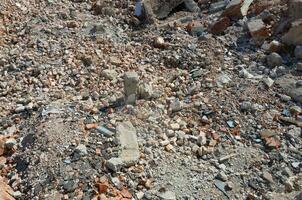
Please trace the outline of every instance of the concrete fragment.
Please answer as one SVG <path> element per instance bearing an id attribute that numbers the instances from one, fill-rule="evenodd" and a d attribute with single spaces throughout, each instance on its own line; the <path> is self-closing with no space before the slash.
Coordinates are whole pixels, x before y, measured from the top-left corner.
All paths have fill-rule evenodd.
<path id="1" fill-rule="evenodd" d="M 153 88 L 151 84 L 146 83 L 143 83 L 139 84 L 138 90 L 138 94 L 139 98 L 148 100 L 148 99 L 152 98 L 153 92 Z"/>
<path id="2" fill-rule="evenodd" d="M 286 94 L 290 96 L 296 101 L 302 103 L 302 89 L 296 86 L 296 79 L 292 75 L 288 74 L 281 77 L 276 80 L 276 84 L 278 84 L 283 89 Z"/>
<path id="3" fill-rule="evenodd" d="M 217 174 L 217 178 L 225 182 L 229 179 L 228 178 L 226 174 L 224 173 L 226 172 L 221 171 Z"/>
<path id="4" fill-rule="evenodd" d="M 270 42 L 271 43 L 266 42 L 263 44 L 261 48 L 268 52 L 279 52 L 281 48 L 281 43 L 278 41 L 274 40 Z"/>
<path id="5" fill-rule="evenodd" d="M 84 144 L 80 144 L 76 147 L 75 152 L 76 153 L 80 155 L 83 156 L 88 154 L 86 146 Z"/>
<path id="6" fill-rule="evenodd" d="M 113 158 L 109 159 L 106 163 L 106 167 L 114 172 L 118 172 L 121 168 L 123 164 L 123 162 L 121 158 Z"/>
<path id="7" fill-rule="evenodd" d="M 255 20 L 249 21 L 247 25 L 250 33 L 252 37 L 256 44 L 261 44 L 263 43 L 265 39 L 269 37 L 269 31 L 265 24 L 264 23 L 261 19 L 257 19 Z"/>
<path id="8" fill-rule="evenodd" d="M 289 2 L 288 13 L 291 19 L 301 19 L 302 17 L 302 0 L 290 0 Z"/>
<path id="9" fill-rule="evenodd" d="M 282 37 L 282 40 L 285 44 L 290 45 L 302 45 L 302 19 L 298 20 L 297 20 L 293 22 L 292 21 L 291 27 L 287 33 Z"/>
<path id="10" fill-rule="evenodd" d="M 126 104 L 130 104 L 134 105 L 136 101 L 137 95 L 137 93 L 136 95 L 139 79 L 138 74 L 135 72 L 126 72 L 124 78 L 124 84 L 125 100 Z"/>
<path id="11" fill-rule="evenodd" d="M 170 191 L 166 191 L 164 192 L 163 192 L 159 194 L 159 198 L 162 200 L 176 200 L 176 196 L 174 192 Z"/>
<path id="12" fill-rule="evenodd" d="M 227 28 L 228 27 L 230 26 L 231 22 L 229 18 L 230 17 L 224 17 L 222 18 L 217 21 L 212 25 L 211 30 L 212 33 L 217 35 L 223 33 Z"/>
<path id="13" fill-rule="evenodd" d="M 119 137 L 119 142 L 120 140 L 122 150 L 120 156 L 121 160 L 126 164 L 136 162 L 139 158 L 140 154 L 139 152 L 139 148 L 137 140 L 136 131 L 131 122 L 121 122 L 123 123 L 118 123 L 117 126 L 116 130 Z"/>
<path id="14" fill-rule="evenodd" d="M 198 4 L 193 1 L 195 0 L 143 0 L 142 3 L 144 10 L 145 13 L 143 14 L 148 18 L 152 18 L 154 17 L 158 19 L 163 19 L 167 17 L 173 10 L 175 8 L 183 3 L 184 3 L 185 7 L 191 12 L 199 12 L 200 8 L 199 10 Z"/>
<path id="15" fill-rule="evenodd" d="M 296 58 L 300 60 L 302 60 L 302 45 L 300 45 L 296 47 L 294 53 Z"/>
<path id="16" fill-rule="evenodd" d="M 107 69 L 106 69 L 102 72 L 102 76 L 110 80 L 113 80 L 117 78 L 118 74 L 115 70 Z"/>
<path id="17" fill-rule="evenodd" d="M 110 137 L 114 135 L 115 133 L 110 130 L 107 128 L 103 126 L 98 126 L 96 129 L 101 133 L 108 137 Z"/>
<path id="18" fill-rule="evenodd" d="M 269 183 L 274 183 L 274 181 L 272 175 L 267 171 L 263 171 L 262 175 L 263 179 L 267 181 Z"/>
<path id="19" fill-rule="evenodd" d="M 231 78 L 226 74 L 220 74 L 216 79 L 216 83 L 218 87 L 223 87 L 223 86 L 228 84 L 231 80 Z"/>
<path id="20" fill-rule="evenodd" d="M 251 4 L 252 4 L 254 0 L 244 0 L 242 5 L 240 11 L 241 16 L 246 16 L 248 13 L 249 8 Z"/>
<path id="21" fill-rule="evenodd" d="M 267 78 L 263 78 L 263 81 L 265 85 L 269 88 L 274 84 L 274 80 L 273 80 L 269 77 L 265 77 Z"/>
<path id="22" fill-rule="evenodd" d="M 227 1 L 222 0 L 222 1 L 217 2 L 213 3 L 211 3 L 209 10 L 210 13 L 212 13 L 220 11 L 224 9 L 227 5 Z"/>

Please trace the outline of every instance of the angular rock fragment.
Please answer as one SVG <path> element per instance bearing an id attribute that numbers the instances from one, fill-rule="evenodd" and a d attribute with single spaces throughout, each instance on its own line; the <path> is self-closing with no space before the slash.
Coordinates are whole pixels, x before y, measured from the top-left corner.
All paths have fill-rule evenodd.
<path id="1" fill-rule="evenodd" d="M 159 199 L 164 200 L 176 200 L 176 196 L 174 192 L 170 191 L 166 191 L 159 194 Z"/>
<path id="2" fill-rule="evenodd" d="M 123 162 L 121 158 L 113 158 L 109 159 L 106 163 L 106 167 L 114 172 L 116 172 L 120 170 L 123 164 Z"/>
<path id="3" fill-rule="evenodd" d="M 75 150 L 75 154 L 76 153 L 80 155 L 83 156 L 88 154 L 86 146 L 83 144 L 81 144 L 77 146 Z"/>
<path id="4" fill-rule="evenodd" d="M 276 80 L 276 83 L 281 86 L 281 88 L 285 91 L 287 95 L 291 96 L 295 101 L 302 103 L 302 88 L 296 86 L 296 81 L 294 77 L 292 75 L 288 74 L 281 77 Z"/>
<path id="5" fill-rule="evenodd" d="M 107 69 L 105 69 L 102 73 L 101 75 L 106 78 L 110 80 L 113 80 L 117 78 L 118 74 L 115 70 Z"/>
<path id="6" fill-rule="evenodd" d="M 274 84 L 274 80 L 273 80 L 269 77 L 265 77 L 267 78 L 263 78 L 263 81 L 265 85 L 269 88 Z"/>
<path id="7" fill-rule="evenodd" d="M 249 21 L 247 25 L 250 33 L 254 41 L 258 44 L 262 44 L 263 43 L 265 39 L 269 37 L 269 31 L 265 24 L 264 23 L 261 19 L 255 19 L 257 20 Z"/>
<path id="8" fill-rule="evenodd" d="M 262 46 L 261 48 L 268 52 L 279 52 L 281 48 L 281 43 L 278 41 L 274 40 L 269 43 L 265 42 Z"/>
<path id="9" fill-rule="evenodd" d="M 165 48 L 167 46 L 163 38 L 161 37 L 156 37 L 154 40 L 154 47 L 159 48 Z"/>
<path id="10" fill-rule="evenodd" d="M 228 17 L 224 17 L 222 18 L 217 21 L 212 25 L 211 30 L 212 33 L 217 35 L 223 33 L 227 28 L 228 27 L 230 26 L 231 22 L 229 18 Z"/>
<path id="11" fill-rule="evenodd" d="M 209 12 L 212 13 L 217 12 L 222 10 L 227 6 L 227 2 L 223 0 L 221 1 L 215 2 L 210 5 Z"/>
<path id="12" fill-rule="evenodd" d="M 302 19 L 298 20 L 297 20 L 293 22 L 292 21 L 291 27 L 287 33 L 282 37 L 282 40 L 285 44 L 290 45 L 302 45 Z"/>
<path id="13" fill-rule="evenodd" d="M 151 84 L 145 83 L 141 83 L 143 84 L 139 84 L 138 90 L 138 94 L 139 98 L 148 100 L 148 99 L 152 98 L 153 92 L 153 88 Z"/>
<path id="14" fill-rule="evenodd" d="M 144 10 L 146 18 L 152 18 L 163 19 L 167 17 L 171 12 L 172 10 L 183 3 L 184 3 L 185 7 L 191 12 L 199 12 L 199 10 L 200 10 L 198 6 L 194 1 L 195 0 L 143 0 L 142 3 Z"/>
<path id="15" fill-rule="evenodd" d="M 122 150 L 120 155 L 120 159 L 126 164 L 128 163 L 132 163 L 136 162 L 139 158 L 139 148 L 137 140 L 136 131 L 131 122 L 123 122 L 118 124 L 116 129 L 119 137 L 119 142 L 120 140 Z"/>
<path id="16" fill-rule="evenodd" d="M 240 12 L 241 16 L 246 16 L 248 13 L 249 8 L 251 4 L 252 4 L 254 0 L 244 0 L 244 1 L 241 7 Z"/>
<path id="17" fill-rule="evenodd" d="M 250 6 L 253 2 L 253 0 L 232 0 L 227 6 L 225 10 L 222 15 L 225 16 L 239 18 L 241 18 L 247 15 Z"/>
<path id="18" fill-rule="evenodd" d="M 136 101 L 137 95 L 136 93 L 137 91 L 139 79 L 138 74 L 135 72 L 126 72 L 124 78 L 124 84 L 125 100 L 126 104 L 130 104 L 134 105 Z"/>

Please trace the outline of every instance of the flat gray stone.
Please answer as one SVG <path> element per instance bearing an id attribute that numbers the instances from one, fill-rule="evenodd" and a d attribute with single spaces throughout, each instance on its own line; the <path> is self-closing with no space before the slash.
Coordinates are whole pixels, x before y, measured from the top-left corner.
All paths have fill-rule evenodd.
<path id="1" fill-rule="evenodd" d="M 107 168 L 114 172 L 118 172 L 121 168 L 123 166 L 123 162 L 121 158 L 114 158 L 116 157 L 112 158 L 108 160 L 107 159 L 106 166 Z"/>
<path id="2" fill-rule="evenodd" d="M 159 198 L 162 200 L 176 200 L 176 196 L 174 192 L 170 191 L 166 191 L 164 192 L 159 194 Z"/>
<path id="3" fill-rule="evenodd" d="M 117 126 L 116 130 L 120 141 L 122 150 L 120 156 L 121 160 L 125 163 L 127 164 L 136 162 L 139 158 L 140 157 L 139 148 L 137 140 L 136 130 L 135 129 L 131 123 L 132 122 L 121 122 L 123 123 L 118 123 Z"/>
<path id="4" fill-rule="evenodd" d="M 294 100 L 300 103 L 302 103 L 302 87 L 297 87 L 296 84 L 297 80 L 292 75 L 288 74 L 279 78 L 275 81 L 284 91 L 284 92 Z"/>
<path id="5" fill-rule="evenodd" d="M 80 144 L 76 147 L 75 152 L 76 153 L 77 153 L 82 156 L 83 156 L 88 154 L 86 146 L 84 144 Z"/>

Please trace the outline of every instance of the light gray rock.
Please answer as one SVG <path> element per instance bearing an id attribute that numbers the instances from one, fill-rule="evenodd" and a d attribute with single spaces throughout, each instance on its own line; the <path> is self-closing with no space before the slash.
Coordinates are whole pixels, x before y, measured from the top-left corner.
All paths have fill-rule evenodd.
<path id="1" fill-rule="evenodd" d="M 263 171 L 262 176 L 262 178 L 266 181 L 271 184 L 274 183 L 273 176 L 267 171 Z"/>
<path id="2" fill-rule="evenodd" d="M 271 54 L 267 56 L 267 62 L 268 66 L 272 68 L 278 66 L 282 65 L 283 61 L 281 56 L 277 53 L 274 52 L 272 53 Z"/>
<path id="3" fill-rule="evenodd" d="M 106 69 L 102 72 L 102 76 L 110 80 L 115 80 L 117 78 L 118 74 L 115 70 L 110 69 Z"/>
<path id="4" fill-rule="evenodd" d="M 251 102 L 247 101 L 245 101 L 240 104 L 240 109 L 243 111 L 247 111 L 251 110 L 252 106 Z"/>
<path id="5" fill-rule="evenodd" d="M 291 97 L 287 95 L 281 95 L 280 98 L 283 102 L 287 102 L 291 100 Z"/>
<path id="6" fill-rule="evenodd" d="M 182 109 L 182 105 L 178 98 L 174 98 L 176 99 L 172 100 L 171 105 L 170 103 L 170 108 L 172 112 L 177 112 L 181 110 Z"/>
<path id="7" fill-rule="evenodd" d="M 297 80 L 296 82 L 295 76 L 294 78 L 291 74 L 287 74 L 283 76 L 278 78 L 276 81 L 276 85 L 277 83 L 284 91 L 287 95 L 288 95 L 294 100 L 298 102 L 302 103 L 302 91 L 301 87 L 297 87 L 296 84 Z"/>
<path id="8" fill-rule="evenodd" d="M 270 88 L 274 83 L 274 79 L 273 81 L 270 77 L 266 77 L 262 79 L 264 80 L 263 81 L 266 86 Z"/>
<path id="9" fill-rule="evenodd" d="M 221 74 L 217 77 L 216 82 L 217 86 L 219 87 L 223 87 L 223 86 L 228 84 L 231 80 L 231 79 L 228 75 L 224 74 Z"/>
<path id="10" fill-rule="evenodd" d="M 139 98 L 148 100 L 148 99 L 152 98 L 153 92 L 153 88 L 151 84 L 145 83 L 141 83 L 140 85 L 139 83 L 138 92 Z"/>
<path id="11" fill-rule="evenodd" d="M 5 143 L 5 148 L 9 150 L 10 150 L 15 146 L 17 145 L 17 141 L 13 138 L 10 138 L 6 140 Z"/>
<path id="12" fill-rule="evenodd" d="M 217 178 L 225 182 L 226 180 L 227 182 L 228 178 L 226 174 L 224 173 L 226 172 L 220 171 L 217 176 Z"/>
<path id="13" fill-rule="evenodd" d="M 80 144 L 76 147 L 75 152 L 76 153 L 80 155 L 83 156 L 88 154 L 86 146 L 84 144 Z"/>
<path id="14" fill-rule="evenodd" d="M 20 105 L 16 107 L 15 112 L 18 113 L 22 112 L 26 110 L 26 107 L 22 105 Z"/>
<path id="15" fill-rule="evenodd" d="M 124 78 L 124 84 L 125 100 L 126 104 L 130 104 L 134 105 L 136 101 L 137 97 L 137 93 L 139 78 L 138 74 L 135 72 L 126 72 Z"/>
<path id="16" fill-rule="evenodd" d="M 228 2 L 224 0 L 220 1 L 212 3 L 211 4 L 209 10 L 210 14 L 211 13 L 217 12 L 222 10 L 227 6 Z"/>
<path id="17" fill-rule="evenodd" d="M 108 169 L 113 171 L 114 172 L 118 172 L 120 170 L 124 163 L 123 162 L 121 158 L 114 158 L 116 157 L 112 158 L 108 160 L 107 159 L 106 166 Z"/>
<path id="18" fill-rule="evenodd" d="M 136 162 L 139 158 L 140 154 L 139 151 L 139 147 L 138 145 L 136 131 L 131 122 L 123 122 L 117 124 L 117 128 L 116 128 L 120 143 L 121 143 L 121 147 L 122 151 L 121 150 L 120 158 L 125 164 L 132 163 Z"/>
<path id="19" fill-rule="evenodd" d="M 164 192 L 163 192 L 159 194 L 159 198 L 162 200 L 176 200 L 176 196 L 174 192 L 170 191 L 166 191 Z"/>
<path id="20" fill-rule="evenodd" d="M 243 78 L 253 78 L 254 76 L 245 69 L 243 69 L 239 72 L 239 76 Z"/>
<path id="21" fill-rule="evenodd" d="M 115 133 L 110 130 L 107 128 L 103 126 L 98 126 L 96 129 L 101 133 L 108 137 L 110 137 L 114 135 Z"/>

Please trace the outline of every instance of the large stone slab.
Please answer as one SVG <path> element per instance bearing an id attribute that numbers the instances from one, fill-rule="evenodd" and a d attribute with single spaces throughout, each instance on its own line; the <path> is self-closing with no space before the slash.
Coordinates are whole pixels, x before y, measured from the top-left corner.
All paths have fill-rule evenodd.
<path id="1" fill-rule="evenodd" d="M 117 126 L 116 130 L 120 141 L 122 150 L 121 151 L 120 157 L 122 161 L 126 164 L 132 163 L 136 162 L 139 158 L 140 154 L 139 152 L 139 148 L 137 140 L 136 130 L 134 126 L 130 123 L 132 122 L 120 122 L 122 123 L 118 123 Z"/>
<path id="2" fill-rule="evenodd" d="M 175 8 L 183 3 L 184 3 L 185 7 L 191 12 L 197 12 L 200 10 L 198 6 L 194 1 L 195 0 L 143 0 L 142 2 L 146 17 L 149 18 L 155 17 L 155 18 L 159 19 L 163 19 L 167 17 Z"/>
<path id="3" fill-rule="evenodd" d="M 276 80 L 276 84 L 277 84 L 283 89 L 286 94 L 290 96 L 296 101 L 302 103 L 302 87 L 297 86 L 296 83 L 297 81 L 294 76 L 293 76 L 289 74 L 281 77 Z"/>
<path id="4" fill-rule="evenodd" d="M 290 17 L 290 18 L 295 19 L 301 19 L 302 17 L 302 0 L 290 0 L 289 2 L 288 13 Z"/>
<path id="5" fill-rule="evenodd" d="M 282 37 L 282 40 L 285 44 L 290 45 L 302 45 L 302 19 L 292 22 L 291 27 L 287 33 Z"/>

